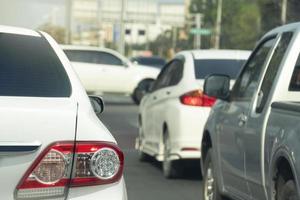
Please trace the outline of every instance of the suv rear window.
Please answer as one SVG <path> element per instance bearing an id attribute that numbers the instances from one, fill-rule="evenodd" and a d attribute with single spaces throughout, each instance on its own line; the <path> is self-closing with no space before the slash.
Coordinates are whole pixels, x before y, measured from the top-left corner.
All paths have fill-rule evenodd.
<path id="1" fill-rule="evenodd" d="M 52 48 L 46 40 L 42 37 L 27 36 L 3 33 L 0 33 L 0 96 L 10 96 L 43 97 L 69 97 L 71 94 L 71 86 L 65 70 L 62 64 Z"/>
<path id="2" fill-rule="evenodd" d="M 231 79 L 236 79 L 237 76 L 246 60 L 225 59 L 197 59 L 199 60 L 194 60 L 195 66 L 195 73 L 196 79 L 203 79 L 208 76 L 212 74 L 224 74 L 230 76 Z"/>

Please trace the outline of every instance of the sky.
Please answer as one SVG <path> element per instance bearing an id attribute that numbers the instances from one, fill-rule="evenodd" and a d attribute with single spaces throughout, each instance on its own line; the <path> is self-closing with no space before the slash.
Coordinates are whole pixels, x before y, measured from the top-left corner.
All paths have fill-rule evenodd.
<path id="1" fill-rule="evenodd" d="M 38 27 L 46 22 L 51 20 L 51 16 L 54 16 L 51 13 L 55 12 L 56 13 L 54 21 L 59 25 L 63 26 L 65 21 L 65 9 L 64 5 L 66 0 L 0 0 L 0 25 L 18 26 L 28 28 L 37 29 Z M 171 2 L 180 3 L 185 0 L 158 0 L 161 2 Z M 144 0 L 139 0 L 142 1 Z"/>

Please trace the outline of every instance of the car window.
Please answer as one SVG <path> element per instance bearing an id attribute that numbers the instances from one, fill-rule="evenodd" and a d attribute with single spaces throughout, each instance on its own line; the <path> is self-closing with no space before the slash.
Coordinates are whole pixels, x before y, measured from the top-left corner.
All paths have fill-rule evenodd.
<path id="1" fill-rule="evenodd" d="M 169 73 L 167 74 L 168 78 L 168 82 L 166 83 L 167 85 L 165 86 L 174 86 L 178 84 L 182 78 L 183 76 L 183 69 L 184 63 L 180 60 L 174 60 L 171 64 Z"/>
<path id="2" fill-rule="evenodd" d="M 267 60 L 269 53 L 271 50 L 273 46 L 276 41 L 276 37 L 272 37 L 262 42 L 254 52 L 251 56 L 248 61 L 244 67 L 242 72 L 237 81 L 232 91 L 231 99 L 237 101 L 251 101 L 252 98 L 254 94 L 258 87 L 259 82 L 259 77 L 263 70 L 265 63 Z"/>
<path id="3" fill-rule="evenodd" d="M 295 66 L 294 69 L 291 80 L 289 86 L 289 91 L 300 91 L 300 55 L 299 55 Z"/>
<path id="4" fill-rule="evenodd" d="M 196 59 L 198 60 L 194 60 L 195 70 L 195 75 L 196 79 L 205 79 L 208 75 L 213 74 L 223 74 L 228 75 L 231 79 L 235 79 L 242 67 L 246 61 L 247 60 L 227 59 Z"/>
<path id="5" fill-rule="evenodd" d="M 171 63 L 170 63 L 166 65 L 162 70 L 158 76 L 158 77 L 154 83 L 152 90 L 153 91 L 155 91 L 162 88 L 166 85 L 168 81 L 168 77 L 167 75 L 169 72 L 171 68 L 170 67 Z"/>
<path id="6" fill-rule="evenodd" d="M 122 66 L 123 64 L 123 63 L 120 59 L 113 55 L 109 53 L 105 52 L 93 51 L 73 50 L 64 50 L 64 51 L 71 62 L 82 62 L 87 63 L 98 64 L 113 65 Z"/>
<path id="7" fill-rule="evenodd" d="M 109 53 L 103 52 L 99 52 L 98 56 L 98 60 L 99 64 L 112 65 L 123 66 L 123 62 L 121 61 L 122 60 L 113 55 Z"/>
<path id="8" fill-rule="evenodd" d="M 182 77 L 183 73 L 183 62 L 177 59 L 175 59 L 167 64 L 163 69 L 155 82 L 153 87 L 153 91 L 166 87 L 173 86 L 177 84 L 178 84 Z"/>
<path id="9" fill-rule="evenodd" d="M 52 48 L 44 38 L 40 37 L 26 36 L 10 34 L 0 33 L 0 64 L 1 68 L 0 79 L 0 96 L 8 96 L 53 97 L 69 97 L 71 94 L 71 87 L 69 79 L 65 70 L 62 64 Z"/>
<path id="10" fill-rule="evenodd" d="M 136 60 L 139 64 L 143 65 L 152 66 L 157 68 L 161 68 L 160 69 L 166 64 L 165 60 L 161 58 L 152 57 L 146 58 L 148 57 L 139 57 L 141 58 L 137 58 Z"/>
<path id="11" fill-rule="evenodd" d="M 262 83 L 261 89 L 259 93 L 258 106 L 256 110 L 258 113 L 262 112 L 265 105 L 267 101 L 269 95 L 276 76 L 278 72 L 281 62 L 289 45 L 293 35 L 293 33 L 289 32 L 285 32 L 282 36 L 279 43 L 276 48 L 274 52 L 269 65 Z"/>

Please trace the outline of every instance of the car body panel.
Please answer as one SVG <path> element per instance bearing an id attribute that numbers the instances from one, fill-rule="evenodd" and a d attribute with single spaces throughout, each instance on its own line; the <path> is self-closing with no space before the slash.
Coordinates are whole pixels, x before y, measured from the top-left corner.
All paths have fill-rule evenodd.
<path id="1" fill-rule="evenodd" d="M 256 111 L 260 103 L 259 97 L 262 84 L 268 74 L 269 62 L 259 78 L 259 84 L 249 107 L 247 117 L 247 123 L 241 130 L 241 139 L 240 152 L 244 152 L 244 167 L 245 181 L 249 191 L 243 193 L 249 197 L 238 197 L 241 191 L 238 186 L 234 186 L 234 190 L 228 190 L 229 185 L 234 185 L 233 181 L 229 183 L 224 181 L 225 174 L 223 164 L 217 165 L 218 185 L 222 193 L 235 199 L 254 199 L 261 200 L 274 198 L 274 181 L 278 173 L 277 166 L 280 159 L 285 159 L 289 164 L 291 168 L 290 172 L 294 177 L 298 193 L 300 198 L 299 177 L 300 166 L 299 161 L 299 125 L 299 100 L 300 96 L 299 91 L 290 91 L 289 87 L 296 63 L 299 58 L 300 50 L 299 46 L 300 42 L 300 23 L 295 23 L 277 28 L 266 34 L 260 41 L 260 43 L 269 38 L 274 36 L 278 39 L 269 55 L 270 59 L 275 55 L 275 51 L 284 34 L 289 33 L 294 33 L 287 44 L 286 48 L 279 60 L 277 58 L 277 74 L 270 84 L 272 84 L 269 91 L 268 97 L 261 112 Z M 221 140 L 220 136 L 225 123 L 219 119 L 224 108 L 232 103 L 220 99 L 213 109 L 205 127 L 205 131 L 210 134 L 212 140 L 213 150 L 213 156 L 216 162 L 223 160 L 225 156 L 220 153 L 220 148 L 222 143 L 226 143 L 226 147 L 238 139 L 227 137 L 227 141 Z M 237 127 L 236 122 L 229 122 L 231 126 Z M 236 108 L 227 111 L 227 113 L 233 113 Z M 232 155 L 232 159 L 237 159 L 237 155 Z M 237 174 L 236 168 L 232 170 Z M 238 112 L 235 117 L 238 117 Z"/>
<path id="2" fill-rule="evenodd" d="M 140 114 L 142 121 L 142 125 L 140 128 L 140 132 L 143 136 L 140 142 L 142 151 L 156 157 L 157 160 L 162 161 L 163 159 L 163 137 L 164 128 L 167 128 L 170 136 L 171 146 L 171 159 L 200 159 L 201 155 L 200 150 L 201 146 L 202 134 L 206 120 L 209 117 L 210 107 L 202 107 L 183 105 L 180 101 L 181 96 L 189 92 L 198 90 L 203 91 L 204 81 L 203 79 L 196 79 L 195 74 L 194 59 L 196 57 L 200 59 L 226 59 L 247 59 L 250 53 L 251 52 L 243 51 L 239 55 L 239 51 L 235 51 L 223 50 L 219 51 L 209 50 L 196 50 L 192 51 L 184 51 L 177 54 L 174 59 L 183 61 L 183 76 L 177 85 L 159 89 L 148 94 L 143 98 L 140 107 Z M 201 57 L 202 53 L 206 56 Z"/>
<path id="3" fill-rule="evenodd" d="M 65 98 L 29 97 L 21 97 L 0 96 L 0 112 L 1 120 L 0 125 L 1 134 L 0 145 L 7 147 L 7 145 L 24 147 L 29 145 L 38 146 L 31 151 L 18 152 L 14 151 L 10 152 L 2 148 L 0 154 L 1 161 L 0 164 L 1 168 L 0 173 L 2 177 L 0 181 L 1 185 L 1 198 L 8 200 L 15 199 L 14 195 L 18 183 L 34 161 L 39 155 L 49 144 L 59 141 L 99 141 L 116 143 L 115 139 L 107 129 L 100 121 L 95 114 L 88 97 L 69 61 L 64 53 L 56 42 L 46 33 L 11 27 L 0 26 L 0 33 L 6 33 L 25 36 L 38 37 L 47 41 L 62 64 L 69 78 L 72 89 L 70 97 Z M 127 198 L 125 182 L 122 178 L 120 181 L 114 184 L 89 187 L 75 188 L 70 189 L 69 196 L 67 199 L 75 198 L 73 194 L 79 195 L 75 199 L 95 199 L 108 198 L 111 196 L 116 200 L 126 200 Z"/>
<path id="4" fill-rule="evenodd" d="M 136 65 L 132 63 L 126 58 L 117 52 L 110 49 L 102 48 L 91 47 L 77 46 L 60 46 L 66 51 L 74 51 L 101 52 L 110 54 L 118 59 L 122 61 L 123 65 L 111 65 L 91 63 L 82 62 L 78 62 L 71 61 L 73 66 L 81 81 L 85 89 L 90 93 L 116 93 L 127 94 L 131 95 L 137 86 L 142 80 L 149 79 L 156 79 L 157 76 L 160 70 L 147 66 L 140 65 Z"/>

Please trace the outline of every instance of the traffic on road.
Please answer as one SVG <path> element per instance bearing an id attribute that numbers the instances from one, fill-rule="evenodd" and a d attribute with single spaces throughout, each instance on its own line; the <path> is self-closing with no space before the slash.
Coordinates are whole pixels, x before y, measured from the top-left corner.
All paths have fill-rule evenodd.
<path id="1" fill-rule="evenodd" d="M 188 0 L 67 0 L 63 2 L 55 0 L 9 0 L 2 0 L 0 4 L 0 174 L 0 200 L 92 200 L 96 199 L 119 200 L 197 200 L 300 200 L 300 53 L 300 26 L 299 3 L 292 0 L 264 1 L 229 0 L 225 1 Z M 8 9 L 23 8 L 27 15 L 9 17 Z M 37 29 L 34 23 L 42 23 Z"/>

